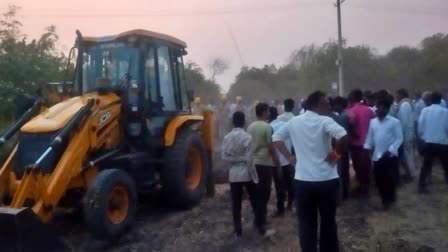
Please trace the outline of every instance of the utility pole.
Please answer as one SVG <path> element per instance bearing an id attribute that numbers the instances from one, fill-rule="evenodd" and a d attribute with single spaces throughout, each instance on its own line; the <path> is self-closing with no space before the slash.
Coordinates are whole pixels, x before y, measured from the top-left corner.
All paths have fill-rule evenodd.
<path id="1" fill-rule="evenodd" d="M 344 86 L 343 69 L 343 65 L 342 44 L 342 39 L 341 10 L 341 4 L 346 0 L 336 0 L 337 13 L 338 23 L 338 58 L 337 62 L 338 68 L 338 89 L 339 95 L 343 97 L 344 95 Z"/>

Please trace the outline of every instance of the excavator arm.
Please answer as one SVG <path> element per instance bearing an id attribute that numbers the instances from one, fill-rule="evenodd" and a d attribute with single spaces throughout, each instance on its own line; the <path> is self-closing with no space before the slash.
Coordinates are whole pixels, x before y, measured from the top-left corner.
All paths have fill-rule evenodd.
<path id="1" fill-rule="evenodd" d="M 91 121 L 85 119 L 91 114 L 90 110 L 94 104 L 94 100 L 90 100 L 86 105 L 79 110 L 67 124 L 64 128 L 60 130 L 47 149 L 34 164 L 26 166 L 25 171 L 16 189 L 9 206 L 0 207 L 0 243 L 5 251 L 31 251 L 37 248 L 46 248 L 42 251 L 50 251 L 58 246 L 57 238 L 52 233 L 48 226 L 44 225 L 51 219 L 54 210 L 63 196 L 71 180 L 81 173 L 83 160 L 90 148 L 90 135 L 91 129 L 90 125 Z M 59 161 L 51 174 L 44 174 L 39 165 L 57 146 L 63 142 L 67 138 L 71 138 Z M 12 161 L 12 154 L 0 172 L 0 181 L 2 182 L 8 178 L 6 174 L 11 171 Z M 0 186 L 0 193 L 7 190 L 4 186 Z"/>

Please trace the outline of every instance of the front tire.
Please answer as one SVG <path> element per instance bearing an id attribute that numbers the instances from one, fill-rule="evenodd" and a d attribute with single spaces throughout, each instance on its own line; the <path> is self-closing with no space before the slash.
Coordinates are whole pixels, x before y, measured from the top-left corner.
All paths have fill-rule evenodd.
<path id="1" fill-rule="evenodd" d="M 89 229 L 96 238 L 104 240 L 109 240 L 117 237 L 127 228 L 128 228 L 134 219 L 137 207 L 137 194 L 134 180 L 124 171 L 117 169 L 108 169 L 100 172 L 91 183 L 83 201 L 83 209 L 85 222 Z"/>
<path id="2" fill-rule="evenodd" d="M 164 165 L 161 169 L 160 176 L 161 174 L 162 192 L 164 200 L 170 205 L 179 209 L 188 209 L 198 204 L 202 197 L 205 191 L 205 186 L 207 179 L 207 175 L 209 168 L 207 153 L 206 149 L 202 140 L 198 133 L 190 129 L 182 129 L 179 133 L 173 146 L 166 150 L 164 157 Z"/>

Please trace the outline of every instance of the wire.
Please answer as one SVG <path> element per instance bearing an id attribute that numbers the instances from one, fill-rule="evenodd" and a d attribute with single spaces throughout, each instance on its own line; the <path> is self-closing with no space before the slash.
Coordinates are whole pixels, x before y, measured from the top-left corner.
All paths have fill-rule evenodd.
<path id="1" fill-rule="evenodd" d="M 315 1 L 300 1 L 297 0 L 283 4 L 244 7 L 242 8 L 205 8 L 197 10 L 159 10 L 137 9 L 129 9 L 127 13 L 123 12 L 123 9 L 56 9 L 49 8 L 29 9 L 30 13 L 18 14 L 22 17 L 46 17 L 69 18 L 121 18 L 144 17 L 164 17 L 197 16 L 208 16 L 227 15 L 240 14 L 265 13 L 291 11 L 295 11 L 306 6 L 328 6 L 329 2 Z M 403 14 L 425 15 L 448 16 L 448 9 L 444 8 L 439 8 L 432 6 L 423 8 L 419 6 L 411 6 L 407 5 L 406 8 L 389 5 L 359 4 L 348 2 L 344 8 L 353 8 L 371 10 L 377 10 L 389 12 L 395 12 Z M 92 13 L 80 14 L 71 14 L 75 11 L 86 12 Z M 70 13 L 64 14 L 60 14 L 61 11 L 69 11 Z M 41 13 L 46 11 L 51 11 L 50 13 Z M 58 13 L 51 13 L 56 10 Z M 97 13 L 101 11 L 104 13 Z"/>
<path id="2" fill-rule="evenodd" d="M 316 5 L 327 5 L 327 1 L 323 0 L 320 1 L 316 0 L 295 0 L 293 1 L 289 1 L 278 4 L 264 4 L 258 3 L 257 6 L 252 5 L 240 6 L 236 8 L 234 7 L 223 7 L 201 8 L 179 9 L 181 8 L 173 9 L 161 9 L 157 10 L 151 9 L 133 8 L 126 8 L 125 10 L 131 11 L 150 12 L 170 12 L 190 10 L 197 11 L 219 11 L 223 10 L 228 11 L 246 9 L 268 9 L 274 7 L 282 7 L 286 8 L 291 6 Z M 67 11 L 71 12 L 76 11 L 114 11 L 123 12 L 123 8 L 69 8 L 21 8 L 22 10 L 33 11 Z M 0 9 L 8 10 L 8 8 L 0 7 Z"/>
<path id="3" fill-rule="evenodd" d="M 129 9 L 127 13 L 120 9 L 111 9 L 107 10 L 103 9 L 92 10 L 92 9 L 87 10 L 79 9 L 75 10 L 71 9 L 53 9 L 48 8 L 44 9 L 30 9 L 30 12 L 21 15 L 21 16 L 32 17 L 51 17 L 74 18 L 82 17 L 83 18 L 121 17 L 140 17 L 163 16 L 209 16 L 229 14 L 242 14 L 264 12 L 270 12 L 294 10 L 307 6 L 317 5 L 318 6 L 326 5 L 326 2 L 312 1 L 297 1 L 283 4 L 244 7 L 242 8 L 216 8 L 189 10 L 161 10 Z M 86 12 L 101 11 L 104 13 L 72 14 L 74 11 Z M 60 12 L 58 13 L 40 13 L 46 10 Z M 71 13 L 64 14 L 60 14 L 61 10 L 68 11 Z"/>
<path id="4" fill-rule="evenodd" d="M 238 55 L 242 66 L 244 67 L 245 65 L 245 63 L 243 59 L 242 54 L 240 50 L 240 48 L 236 40 L 232 30 L 229 24 L 225 21 L 224 20 L 224 24 L 225 24 L 231 38 L 233 42 Z"/>
<path id="5" fill-rule="evenodd" d="M 444 16 L 448 17 L 448 9 L 438 8 L 439 9 L 427 8 L 400 8 L 393 6 L 383 6 L 367 5 L 369 6 L 358 5 L 352 4 L 354 5 L 347 5 L 344 7 L 349 8 L 353 8 L 369 10 L 376 10 L 388 12 L 393 12 L 403 14 L 409 14 L 409 15 L 413 14 L 418 15 L 427 15 Z"/>

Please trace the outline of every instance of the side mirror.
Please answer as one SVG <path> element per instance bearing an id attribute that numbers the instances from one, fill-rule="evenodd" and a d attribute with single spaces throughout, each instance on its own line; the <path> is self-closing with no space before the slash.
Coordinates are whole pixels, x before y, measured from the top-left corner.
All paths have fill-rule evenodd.
<path id="1" fill-rule="evenodd" d="M 194 101 L 194 91 L 192 90 L 187 90 L 187 95 L 190 102 Z"/>

